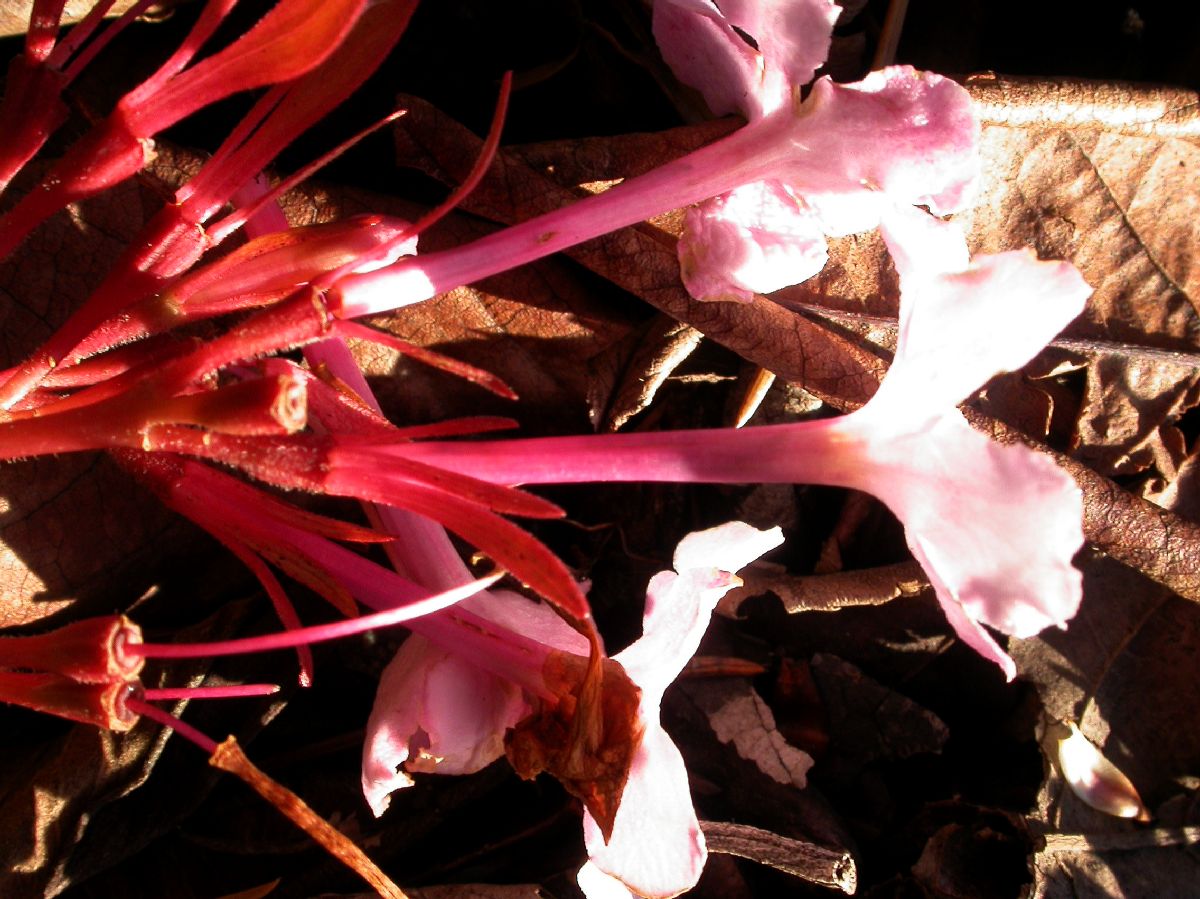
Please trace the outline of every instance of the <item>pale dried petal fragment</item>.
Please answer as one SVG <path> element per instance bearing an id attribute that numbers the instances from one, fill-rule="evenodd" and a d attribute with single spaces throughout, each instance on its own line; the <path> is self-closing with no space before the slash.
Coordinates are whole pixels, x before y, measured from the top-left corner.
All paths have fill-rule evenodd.
<path id="1" fill-rule="evenodd" d="M 1066 730 L 1066 736 L 1057 737 L 1057 761 L 1065 781 L 1076 796 L 1090 807 L 1114 816 L 1148 822 L 1152 817 L 1135 787 L 1126 775 L 1110 762 L 1073 722 L 1068 722 L 1065 727 L 1059 726 L 1057 730 Z"/>

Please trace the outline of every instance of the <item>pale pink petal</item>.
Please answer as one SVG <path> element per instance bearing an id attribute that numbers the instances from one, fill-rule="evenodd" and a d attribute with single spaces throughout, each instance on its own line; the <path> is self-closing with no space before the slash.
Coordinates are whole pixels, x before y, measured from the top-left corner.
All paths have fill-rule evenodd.
<path id="1" fill-rule="evenodd" d="M 880 496 L 903 522 L 910 548 L 929 576 L 951 623 L 967 643 L 1012 672 L 1011 664 L 975 622 L 1026 638 L 1051 625 L 1062 626 L 1076 613 L 1082 594 L 1080 573 L 1070 562 L 1082 544 L 1082 495 L 1072 479 L 1049 458 L 1020 445 L 1001 445 L 970 427 L 956 409 L 926 422 L 921 431 L 898 435 L 880 428 L 867 408 L 833 425 L 853 440 L 861 440 L 862 465 L 856 486 Z"/>
<path id="2" fill-rule="evenodd" d="M 678 572 L 660 571 L 648 585 L 643 637 L 615 657 L 642 691 L 639 712 L 645 734 L 634 756 L 608 844 L 591 815 L 584 814 L 584 835 L 592 867 L 580 872 L 580 885 L 590 899 L 621 895 L 603 872 L 643 897 L 671 897 L 690 889 L 698 880 L 706 858 L 705 844 L 691 801 L 686 769 L 679 752 L 658 721 L 662 694 L 697 648 L 718 600 L 731 588 L 741 583 L 734 573 L 783 541 L 779 527 L 763 532 L 741 522 L 735 522 L 686 536 L 677 547 L 674 560 Z"/>
<path id="3" fill-rule="evenodd" d="M 886 218 L 882 231 L 901 277 L 900 335 L 896 358 L 874 402 L 888 405 L 899 415 L 913 415 L 916 408 L 935 411 L 957 405 L 1001 371 L 1020 368 L 1080 313 L 1091 290 L 1071 263 L 1039 261 L 1030 250 L 979 256 L 962 271 L 946 270 L 957 262 L 947 237 L 952 231 L 922 231 L 919 220 L 909 216 L 901 220 Z"/>
<path id="4" fill-rule="evenodd" d="M 893 67 L 873 73 L 859 83 L 842 85 L 822 77 L 800 109 L 780 108 L 746 128 L 755 133 L 762 168 L 769 168 L 776 178 L 753 181 L 689 211 L 679 251 L 683 280 L 696 298 L 750 300 L 754 293 L 767 293 L 806 280 L 822 268 L 826 257 L 823 235 L 846 235 L 876 228 L 892 211 L 922 204 L 939 213 L 957 210 L 967 204 L 978 176 L 978 127 L 967 92 L 953 81 L 906 67 Z"/>
<path id="5" fill-rule="evenodd" d="M 599 827 L 588 813 L 584 818 L 584 837 L 591 864 L 623 883 L 632 891 L 649 899 L 675 896 L 694 886 L 702 872 L 706 858 L 705 843 L 692 805 L 686 769 L 677 748 L 657 722 L 658 706 L 654 706 L 654 726 L 648 727 L 640 747 L 633 759 L 631 770 L 616 816 L 611 840 L 606 845 Z M 589 891 L 588 899 L 598 899 Z"/>
<path id="6" fill-rule="evenodd" d="M 958 84 L 941 76 L 904 67 L 892 67 L 873 72 L 856 84 L 837 84 L 824 77 L 818 80 L 796 116 L 779 112 L 757 124 L 762 127 L 761 143 L 779 156 L 776 176 L 809 202 L 821 215 L 831 234 L 874 228 L 884 207 L 880 205 L 872 214 L 871 193 L 882 194 L 878 201 L 898 206 L 922 205 L 941 215 L 968 206 L 979 172 L 978 146 L 979 128 L 968 93 Z"/>
<path id="7" fill-rule="evenodd" d="M 531 711 L 519 688 L 471 664 L 467 658 L 443 650 L 414 634 L 404 643 L 383 674 L 368 725 L 364 748 L 362 781 L 364 794 L 375 815 L 381 815 L 389 805 L 391 792 L 413 784 L 405 770 L 464 775 L 479 770 L 504 754 L 503 738 L 506 731 Z"/>
<path id="8" fill-rule="evenodd" d="M 471 612 L 508 630 L 522 635 L 551 648 L 587 656 L 590 644 L 585 637 L 565 622 L 549 605 L 508 590 L 493 590 L 479 593 L 460 603 L 458 607 Z"/>
<path id="9" fill-rule="evenodd" d="M 832 0 L 721 0 L 721 10 L 731 23 L 755 39 L 767 67 L 780 68 L 787 84 L 798 87 L 808 83 L 827 58 L 833 27 L 841 10 Z"/>
<path id="10" fill-rule="evenodd" d="M 652 30 L 665 60 L 680 80 L 700 91 L 714 114 L 721 115 L 738 112 L 750 121 L 791 104 L 797 89 L 810 81 L 827 56 L 834 24 L 840 11 L 832 0 L 723 0 L 719 8 L 708 0 L 655 0 Z M 755 39 L 757 51 L 733 27 Z"/>
<path id="11" fill-rule="evenodd" d="M 947 620 L 959 638 L 968 646 L 985 659 L 994 663 L 1001 668 L 1007 681 L 1011 682 L 1015 678 L 1017 671 L 1016 664 L 984 627 L 968 615 L 961 605 L 953 599 L 948 589 L 927 566 L 926 571 Z M 922 565 L 926 566 L 926 560 L 918 558 Z"/>
<path id="12" fill-rule="evenodd" d="M 648 584 L 642 637 L 615 657 L 643 692 L 643 704 L 649 717 L 657 721 L 657 706 L 662 694 L 698 648 L 717 603 L 728 590 L 741 583 L 734 573 L 784 540 L 779 528 L 761 531 L 741 522 L 731 522 L 719 527 L 689 534 L 679 544 L 674 557 L 678 572 L 659 572 Z"/>
<path id="13" fill-rule="evenodd" d="M 786 102 L 790 92 L 782 70 L 764 71 L 762 57 L 734 30 L 718 8 L 709 0 L 655 0 L 653 12 L 652 27 L 655 39 L 665 60 L 680 81 L 698 90 L 714 115 L 739 114 L 748 119 L 755 119 Z"/>
<path id="14" fill-rule="evenodd" d="M 698 299 L 751 301 L 756 293 L 765 294 L 802 281 L 820 272 L 827 260 L 827 249 L 821 226 L 803 203 L 778 181 L 763 181 L 746 185 L 687 210 L 684 234 L 678 242 L 681 276 L 690 294 Z"/>
<path id="15" fill-rule="evenodd" d="M 681 574 L 693 570 L 716 569 L 724 572 L 735 573 L 783 543 L 782 531 L 777 527 L 763 531 L 741 521 L 733 521 L 716 527 L 690 533 L 677 544 L 672 563 L 675 570 Z M 666 622 L 673 611 L 667 603 L 647 601 L 643 628 L 646 633 L 670 626 Z"/>
<path id="16" fill-rule="evenodd" d="M 584 865 L 577 874 L 577 882 L 586 899 L 636 899 L 635 895 L 618 879 L 607 874 L 589 860 Z"/>
<path id="17" fill-rule="evenodd" d="M 915 287 L 920 279 L 964 271 L 969 267 L 971 259 L 964 232 L 957 223 L 941 219 L 915 207 L 893 207 L 885 210 L 881 222 L 881 234 L 884 238 L 896 269 L 901 278 L 902 290 L 911 284 Z"/>

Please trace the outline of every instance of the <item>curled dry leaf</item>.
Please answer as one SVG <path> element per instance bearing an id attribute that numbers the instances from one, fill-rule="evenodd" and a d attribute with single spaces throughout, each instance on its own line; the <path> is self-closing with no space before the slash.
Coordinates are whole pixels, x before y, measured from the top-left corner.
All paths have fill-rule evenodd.
<path id="1" fill-rule="evenodd" d="M 1200 401 L 1200 357 L 1171 353 L 1134 355 L 1104 351 L 1097 353 L 1088 369 L 1083 411 L 1077 424 L 1075 457 L 1107 476 L 1136 474 L 1152 467 L 1165 479 L 1174 478 L 1187 452 L 1185 437 L 1174 424 Z"/>
<path id="2" fill-rule="evenodd" d="M 602 360 L 590 401 L 590 414 L 594 424 L 606 431 L 617 431 L 639 413 L 648 407 L 665 381 L 697 348 L 703 336 L 700 332 L 667 316 L 658 315 L 636 334 L 636 342 L 631 346 L 613 347 L 614 351 Z"/>
<path id="3" fill-rule="evenodd" d="M 737 617 L 739 607 L 745 600 L 768 591 L 778 596 L 789 613 L 812 611 L 833 611 L 852 606 L 868 606 L 881 605 L 896 599 L 918 596 L 931 587 L 919 565 L 914 562 L 905 562 L 866 570 L 846 571 L 820 575 L 796 576 L 780 573 L 769 573 L 752 568 L 743 575 L 744 586 L 729 593 L 717 610 L 728 617 Z"/>

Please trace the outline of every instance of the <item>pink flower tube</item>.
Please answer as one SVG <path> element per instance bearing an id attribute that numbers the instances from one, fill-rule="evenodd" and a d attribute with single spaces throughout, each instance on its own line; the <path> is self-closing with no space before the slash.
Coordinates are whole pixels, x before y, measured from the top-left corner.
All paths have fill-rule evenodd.
<path id="1" fill-rule="evenodd" d="M 973 183 L 977 167 L 977 126 L 966 91 L 947 78 L 906 67 L 891 67 L 854 84 L 836 84 L 825 77 L 816 82 L 804 103 L 789 103 L 716 142 L 604 192 L 459 247 L 404 260 L 373 272 L 344 276 L 326 295 L 331 310 L 340 318 L 372 314 L 419 302 L 441 293 L 549 255 L 601 235 L 756 182 L 777 181 L 820 206 L 827 225 L 844 233 L 875 227 L 886 208 L 924 204 L 939 214 L 961 208 Z M 815 273 L 810 270 L 789 284 Z"/>
<path id="2" fill-rule="evenodd" d="M 646 481 L 743 483 L 788 482 L 834 485 L 869 491 L 882 499 L 904 523 L 909 546 L 928 574 L 951 625 L 965 642 L 1000 666 L 1011 680 L 1016 666 L 982 625 L 1025 638 L 1050 625 L 1062 626 L 1074 615 L 1081 598 L 1081 579 L 1071 560 L 1082 542 L 1080 493 L 1070 478 L 1044 456 L 1020 446 L 1001 446 L 970 428 L 955 407 L 996 372 L 1022 366 L 1081 310 L 1090 289 L 1070 264 L 1038 261 L 1027 251 L 981 257 L 968 264 L 965 243 L 956 228 L 916 212 L 888 217 L 883 230 L 901 275 L 900 339 L 891 371 L 871 403 L 843 418 L 733 430 L 723 429 L 500 441 L 415 443 L 374 448 L 381 462 L 390 457 L 417 460 L 502 484 Z"/>

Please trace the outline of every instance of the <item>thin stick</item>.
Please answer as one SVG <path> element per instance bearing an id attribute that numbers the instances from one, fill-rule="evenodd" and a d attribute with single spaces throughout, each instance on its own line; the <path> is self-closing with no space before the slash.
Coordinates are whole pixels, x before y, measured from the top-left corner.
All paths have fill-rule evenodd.
<path id="1" fill-rule="evenodd" d="M 856 891 L 857 875 L 854 859 L 848 852 L 788 838 L 750 826 L 719 822 L 702 821 L 701 825 L 709 851 L 733 855 L 773 867 L 810 882 L 838 889 L 850 896 Z"/>
<path id="2" fill-rule="evenodd" d="M 358 874 L 384 899 L 408 899 L 407 895 L 362 852 L 353 842 L 318 815 L 298 796 L 271 778 L 251 763 L 239 746 L 234 737 L 230 736 L 212 752 L 209 762 L 213 767 L 232 774 L 241 779 L 335 857 Z"/>

